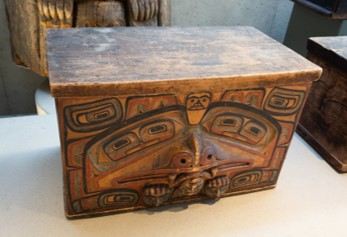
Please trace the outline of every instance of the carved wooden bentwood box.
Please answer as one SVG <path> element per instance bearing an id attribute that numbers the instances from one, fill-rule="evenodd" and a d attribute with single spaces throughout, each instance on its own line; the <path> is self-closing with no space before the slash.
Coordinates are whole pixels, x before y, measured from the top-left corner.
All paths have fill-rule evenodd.
<path id="1" fill-rule="evenodd" d="M 167 204 L 207 199 L 216 199 L 228 196 L 273 188 L 277 179 L 312 81 L 319 78 L 322 69 L 251 27 L 207 27 L 203 28 L 109 28 L 59 29 L 49 30 L 47 37 L 48 62 L 51 91 L 56 100 L 61 138 L 66 214 L 68 218 L 74 218 L 133 210 Z"/>

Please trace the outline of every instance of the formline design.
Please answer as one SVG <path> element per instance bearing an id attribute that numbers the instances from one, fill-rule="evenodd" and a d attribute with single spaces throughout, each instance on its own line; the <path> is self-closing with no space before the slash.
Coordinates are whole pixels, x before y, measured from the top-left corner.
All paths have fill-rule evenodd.
<path id="1" fill-rule="evenodd" d="M 309 83 L 289 86 L 227 90 L 223 92 L 200 91 L 183 94 L 178 93 L 149 95 L 79 98 L 57 98 L 57 109 L 63 112 L 59 122 L 65 127 L 62 135 L 66 210 L 69 218 L 84 217 L 109 213 L 121 212 L 168 204 L 207 199 L 218 200 L 222 197 L 274 188 L 306 97 L 306 92 L 311 87 Z"/>

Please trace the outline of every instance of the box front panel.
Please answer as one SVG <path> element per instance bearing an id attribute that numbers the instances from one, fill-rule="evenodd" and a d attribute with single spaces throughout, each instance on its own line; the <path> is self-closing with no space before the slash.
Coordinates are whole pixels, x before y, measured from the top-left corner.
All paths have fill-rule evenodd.
<path id="1" fill-rule="evenodd" d="M 292 86 L 229 90 L 221 92 L 205 91 L 192 92 L 188 94 L 163 94 L 136 96 L 125 96 L 105 98 L 57 98 L 57 105 L 60 123 L 63 158 L 65 189 L 66 213 L 68 217 L 79 217 L 105 213 L 131 210 L 165 204 L 204 199 L 218 199 L 222 197 L 274 187 L 309 89 L 310 84 Z"/>

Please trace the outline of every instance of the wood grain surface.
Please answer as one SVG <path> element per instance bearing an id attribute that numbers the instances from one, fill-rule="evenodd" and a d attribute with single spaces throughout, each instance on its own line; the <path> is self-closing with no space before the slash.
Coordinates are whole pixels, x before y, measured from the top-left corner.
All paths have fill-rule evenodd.
<path id="1" fill-rule="evenodd" d="M 41 41 L 40 36 L 38 33 L 40 29 L 38 18 L 39 13 L 37 5 L 36 0 L 26 0 L 24 4 L 22 0 L 5 0 L 8 23 L 9 31 L 11 35 L 10 39 L 11 41 L 12 54 L 13 60 L 16 64 L 29 67 L 35 72 L 42 72 L 42 62 L 40 59 L 40 45 Z"/>
<path id="2" fill-rule="evenodd" d="M 323 73 L 320 80 L 313 83 L 311 92 L 308 98 L 300 123 L 298 131 L 307 142 L 325 159 L 339 172 L 347 172 L 347 129 L 346 125 L 347 121 L 347 37 L 318 37 L 309 39 L 308 45 L 309 53 L 308 58 L 323 68 Z"/>
<path id="3" fill-rule="evenodd" d="M 192 87 L 198 90 L 208 90 L 221 91 L 226 87 L 231 88 L 248 88 L 260 86 L 281 85 L 297 83 L 303 83 L 318 79 L 321 72 L 320 68 L 259 31 L 251 27 L 191 27 L 185 28 L 173 27 L 171 28 L 113 28 L 49 29 L 47 33 L 47 55 L 49 63 L 49 74 L 52 94 L 56 97 L 87 96 L 103 96 L 172 92 L 190 92 Z"/>

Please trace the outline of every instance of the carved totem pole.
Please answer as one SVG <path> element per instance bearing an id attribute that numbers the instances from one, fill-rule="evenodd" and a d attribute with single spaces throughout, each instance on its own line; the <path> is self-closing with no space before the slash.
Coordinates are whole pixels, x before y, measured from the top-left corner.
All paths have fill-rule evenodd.
<path id="1" fill-rule="evenodd" d="M 170 25 L 171 15 L 170 0 L 5 0 L 11 38 L 13 59 L 17 64 L 25 66 L 31 69 L 35 72 L 43 76 L 47 76 L 46 50 L 45 41 L 47 28 L 97 27 L 136 26 L 166 26 Z"/>

